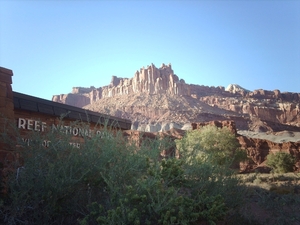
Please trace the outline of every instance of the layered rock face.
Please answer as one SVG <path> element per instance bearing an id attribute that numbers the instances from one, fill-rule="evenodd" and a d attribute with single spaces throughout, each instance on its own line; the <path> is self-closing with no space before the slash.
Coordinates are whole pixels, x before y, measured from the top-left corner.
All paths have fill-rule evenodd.
<path id="1" fill-rule="evenodd" d="M 178 76 L 174 74 L 170 64 L 168 65 L 162 64 L 161 68 L 157 68 L 152 64 L 146 68 L 141 68 L 140 71 L 136 71 L 134 77 L 130 79 L 124 78 L 120 78 L 113 76 L 112 80 L 110 85 L 102 88 L 102 93 L 101 97 L 113 97 L 117 95 L 121 95 L 135 93 L 161 94 L 167 94 L 174 95 L 172 94 L 181 95 L 189 95 L 189 89 L 188 85 L 186 85 L 184 80 L 179 80 Z"/>
<path id="2" fill-rule="evenodd" d="M 175 74 L 170 64 L 168 65 L 163 64 L 158 69 L 152 64 L 137 71 L 136 71 L 132 78 L 122 78 L 113 76 L 109 85 L 97 88 L 93 86 L 87 88 L 77 87 L 73 88 L 72 93 L 68 94 L 54 95 L 52 99 L 54 101 L 88 109 L 94 111 L 132 120 L 133 124 L 133 129 L 152 132 L 159 131 L 164 131 L 173 128 L 177 128 L 181 129 L 191 123 L 196 122 L 204 122 L 214 120 L 225 120 L 230 119 L 235 121 L 238 130 L 248 130 L 260 132 L 276 132 L 284 130 L 296 131 L 300 131 L 300 93 L 293 93 L 287 92 L 283 93 L 278 90 L 270 91 L 260 89 L 252 91 L 247 90 L 236 84 L 227 86 L 226 90 L 223 86 L 215 87 L 211 87 L 200 85 L 186 83 Z"/>
<path id="3" fill-rule="evenodd" d="M 52 101 L 61 103 L 69 105 L 71 105 L 82 108 L 83 107 L 89 104 L 90 104 L 90 99 L 88 96 L 75 94 L 69 93 L 71 94 L 67 94 L 55 95 L 52 97 Z"/>
<path id="4" fill-rule="evenodd" d="M 79 107 L 83 107 L 85 105 L 91 104 L 100 99 L 125 95 L 145 93 L 150 95 L 159 94 L 189 96 L 193 95 L 196 96 L 200 96 L 207 92 L 221 94 L 225 92 L 224 87 L 211 87 L 196 85 L 187 85 L 183 79 L 179 79 L 172 69 L 171 64 L 168 65 L 162 64 L 160 68 L 157 68 L 152 64 L 146 68 L 144 67 L 135 73 L 133 78 L 120 78 L 116 76 L 112 76 L 111 82 L 109 85 L 97 88 L 93 86 L 89 88 L 77 87 L 73 87 L 72 93 L 68 94 L 54 95 L 51 100 Z M 70 97 L 72 94 L 78 97 L 78 101 L 77 103 L 74 96 Z"/>
<path id="5" fill-rule="evenodd" d="M 92 90 L 95 90 L 95 87 L 91 86 L 90 88 L 74 87 L 73 86 L 72 93 L 66 94 L 54 95 L 53 94 L 52 101 L 61 103 L 78 107 L 82 108 L 83 107 L 91 103 L 90 93 L 94 91 Z"/>
<path id="6" fill-rule="evenodd" d="M 241 148 L 245 149 L 247 151 L 247 155 L 252 159 L 255 165 L 259 165 L 263 163 L 266 159 L 268 154 L 272 153 L 281 152 L 285 152 L 291 154 L 299 161 L 300 157 L 300 141 L 298 142 L 290 142 L 278 143 L 267 140 L 255 138 L 251 138 L 244 136 L 240 136 L 240 134 L 237 138 L 241 146 Z"/>
<path id="7" fill-rule="evenodd" d="M 224 98 L 224 96 L 209 96 L 201 97 L 199 100 L 212 106 L 216 106 L 225 110 L 238 113 L 240 115 L 247 115 L 253 120 L 268 121 L 269 124 L 274 123 L 290 125 L 299 127 L 300 123 L 300 93 L 281 93 L 277 90 L 274 91 L 256 90 L 252 92 L 242 93 L 236 94 L 236 96 L 229 96 Z M 263 131 L 271 130 L 269 128 L 265 127 Z"/>

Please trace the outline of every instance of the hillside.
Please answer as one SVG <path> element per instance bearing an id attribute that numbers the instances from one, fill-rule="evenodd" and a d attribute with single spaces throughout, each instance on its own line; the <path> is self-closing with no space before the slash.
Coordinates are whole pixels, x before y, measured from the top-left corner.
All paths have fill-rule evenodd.
<path id="1" fill-rule="evenodd" d="M 121 78 L 113 76 L 110 84 L 102 87 L 96 88 L 92 86 L 88 88 L 80 87 L 74 87 L 72 93 L 53 96 L 52 100 L 58 102 L 85 108 L 91 110 L 123 118 L 130 119 L 133 123 L 132 129 L 155 132 L 160 131 L 167 130 L 173 127 L 183 129 L 188 128 L 191 122 L 202 122 L 214 120 L 226 120 L 230 119 L 235 121 L 238 130 L 261 132 L 279 132 L 283 131 L 300 132 L 300 93 L 284 92 L 277 90 L 272 91 L 260 89 L 252 91 L 247 90 L 236 84 L 229 85 L 226 89 L 223 87 L 211 87 L 194 84 L 188 84 L 177 76 L 172 69 L 171 65 L 162 64 L 160 68 L 156 68 L 152 63 L 150 66 L 144 67 L 137 71 L 132 78 Z"/>

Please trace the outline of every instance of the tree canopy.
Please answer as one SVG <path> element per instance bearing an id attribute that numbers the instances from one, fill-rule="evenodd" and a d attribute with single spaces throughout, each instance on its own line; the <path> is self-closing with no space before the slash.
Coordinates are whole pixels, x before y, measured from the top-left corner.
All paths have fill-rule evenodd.
<path id="1" fill-rule="evenodd" d="M 206 126 L 199 129 L 193 130 L 186 133 L 185 137 L 180 140 L 175 141 L 181 155 L 187 156 L 191 154 L 197 154 L 198 160 L 208 160 L 215 164 L 222 165 L 229 163 L 233 163 L 236 159 L 241 161 L 246 158 L 246 152 L 239 150 L 239 144 L 235 136 L 227 127 L 219 128 L 215 126 Z"/>

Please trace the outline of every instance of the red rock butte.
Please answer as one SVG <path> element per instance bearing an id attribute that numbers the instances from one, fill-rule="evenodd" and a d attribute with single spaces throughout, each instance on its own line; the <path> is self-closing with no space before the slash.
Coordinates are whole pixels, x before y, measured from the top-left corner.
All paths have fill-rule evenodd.
<path id="1" fill-rule="evenodd" d="M 201 95 L 201 93 L 209 92 L 216 93 L 221 93 L 225 92 L 225 87 L 211 87 L 186 84 L 184 80 L 179 78 L 172 69 L 171 63 L 167 65 L 163 64 L 157 69 L 153 63 L 149 66 L 143 67 L 138 71 L 136 71 L 133 78 L 120 78 L 116 76 L 112 76 L 111 82 L 109 85 L 98 88 L 91 86 L 90 88 L 76 87 L 73 88 L 72 93 L 68 94 L 54 95 L 51 100 L 71 105 L 75 105 L 78 107 L 82 107 L 103 98 L 139 93 L 156 94 L 179 95 L 187 96 L 196 95 Z"/>

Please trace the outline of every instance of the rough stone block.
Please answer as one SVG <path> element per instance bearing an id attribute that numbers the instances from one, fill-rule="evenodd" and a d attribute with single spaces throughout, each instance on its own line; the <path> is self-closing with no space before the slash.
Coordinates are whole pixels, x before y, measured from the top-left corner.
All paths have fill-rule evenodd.
<path id="1" fill-rule="evenodd" d="M 2 88 L 6 87 L 7 84 L 5 82 L 1 82 L 0 80 L 0 88 Z"/>
<path id="2" fill-rule="evenodd" d="M 12 100 L 13 100 L 13 93 L 12 88 L 10 84 L 7 84 L 6 87 L 6 97 Z"/>
<path id="3" fill-rule="evenodd" d="M 2 107 L 5 108 L 6 104 L 6 97 L 0 96 L 0 112 L 2 112 Z"/>
<path id="4" fill-rule="evenodd" d="M 6 109 L 8 109 L 9 110 L 10 108 L 13 114 L 14 107 L 14 104 L 12 100 L 8 99 L 6 99 Z"/>
<path id="5" fill-rule="evenodd" d="M 6 85 L 4 86 L 5 85 L 0 85 L 0 97 L 6 97 L 7 93 L 7 89 Z"/>
<path id="6" fill-rule="evenodd" d="M 0 81 L 8 84 L 12 84 L 12 75 L 9 75 L 1 73 L 0 76 Z"/>
<path id="7" fill-rule="evenodd" d="M 13 74 L 12 70 L 2 67 L 0 67 L 0 81 L 4 81 L 3 82 L 11 84 L 12 82 L 12 78 Z"/>
<path id="8" fill-rule="evenodd" d="M 14 111 L 11 109 L 10 108 L 8 109 L 5 107 L 0 107 L 0 119 L 4 116 L 6 118 L 10 119 L 14 118 Z M 6 106 L 6 101 L 5 104 Z"/>

